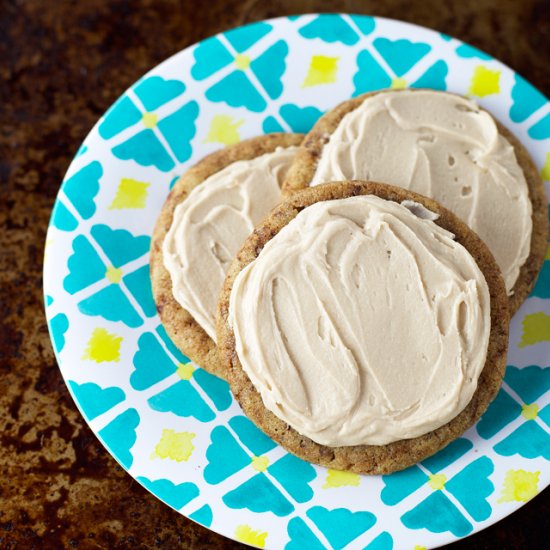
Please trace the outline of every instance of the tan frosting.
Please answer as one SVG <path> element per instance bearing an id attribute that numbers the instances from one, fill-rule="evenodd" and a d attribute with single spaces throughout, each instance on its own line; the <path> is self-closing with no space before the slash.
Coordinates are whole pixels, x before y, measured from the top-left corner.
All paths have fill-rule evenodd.
<path id="1" fill-rule="evenodd" d="M 370 195 L 316 203 L 302 211 L 265 245 L 258 257 L 238 274 L 231 292 L 228 320 L 235 334 L 236 350 L 244 370 L 259 392 L 266 407 L 300 433 L 323 445 L 336 446 L 367 444 L 379 445 L 422 435 L 450 421 L 467 405 L 473 394 L 485 362 L 490 332 L 490 296 L 484 276 L 468 251 L 453 239 L 453 235 L 428 219 L 432 213 L 410 200 L 405 206 Z"/>
<path id="2" fill-rule="evenodd" d="M 360 106 L 345 116 L 324 147 L 311 185 L 335 180 L 360 179 L 383 182 L 401 186 L 436 199 L 460 217 L 486 242 L 502 271 L 509 295 L 518 277 L 520 268 L 529 256 L 532 225 L 531 214 L 532 210 L 525 177 L 517 161 L 512 145 L 500 134 L 493 118 L 471 101 L 451 94 L 424 90 L 381 93 L 366 99 Z"/>
<path id="3" fill-rule="evenodd" d="M 254 228 L 281 200 L 280 187 L 296 151 L 296 147 L 280 148 L 251 160 L 234 162 L 208 178 L 190 192 L 186 199 L 175 208 L 172 223 L 163 243 L 163 262 L 171 277 L 173 294 L 178 303 L 189 312 L 210 337 L 215 340 L 215 316 L 217 301 L 229 264 L 246 238 Z"/>

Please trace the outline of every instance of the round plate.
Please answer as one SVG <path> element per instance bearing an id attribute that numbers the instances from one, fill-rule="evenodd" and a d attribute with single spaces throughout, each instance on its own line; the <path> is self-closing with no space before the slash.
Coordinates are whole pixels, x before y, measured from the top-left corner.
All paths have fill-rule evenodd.
<path id="1" fill-rule="evenodd" d="M 48 323 L 59 366 L 71 393 L 93 431 L 128 473 L 165 503 L 199 523 L 222 534 L 259 547 L 296 549 L 436 547 L 478 531 L 514 511 L 550 483 L 550 261 L 546 262 L 533 293 L 512 320 L 508 366 L 502 390 L 478 424 L 434 457 L 393 476 L 368 477 L 316 467 L 289 454 L 253 427 L 232 398 L 227 384 L 194 365 L 174 347 L 159 321 L 151 294 L 148 260 L 152 228 L 171 186 L 183 171 L 211 151 L 244 138 L 273 131 L 306 132 L 324 111 L 355 95 L 380 88 L 412 86 L 448 90 L 473 97 L 515 133 L 530 152 L 546 180 L 550 180 L 550 105 L 544 96 L 514 72 L 485 53 L 445 35 L 398 21 L 363 16 L 314 14 L 266 21 L 231 30 L 183 50 L 151 71 L 122 95 L 91 131 L 68 170 L 53 211 L 46 244 L 44 286 Z"/>

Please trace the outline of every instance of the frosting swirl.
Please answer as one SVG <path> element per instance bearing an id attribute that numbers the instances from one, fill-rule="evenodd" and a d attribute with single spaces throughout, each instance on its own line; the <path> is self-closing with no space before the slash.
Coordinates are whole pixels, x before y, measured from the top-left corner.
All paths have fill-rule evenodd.
<path id="1" fill-rule="evenodd" d="M 450 421 L 467 405 L 476 389 L 478 378 L 485 364 L 490 330 L 490 299 L 487 283 L 474 259 L 452 234 L 433 223 L 433 213 L 408 200 L 403 205 L 369 195 L 316 203 L 304 209 L 278 233 L 236 277 L 230 296 L 228 321 L 234 332 L 236 351 L 243 368 L 269 410 L 300 433 L 323 445 L 336 446 L 367 444 L 379 445 L 422 435 Z"/>
<path id="2" fill-rule="evenodd" d="M 344 116 L 324 147 L 311 185 L 338 180 L 358 179 L 385 182 L 403 187 L 436 199 L 466 222 L 487 244 L 502 271 L 508 293 L 511 294 L 521 267 L 529 256 L 532 227 L 532 208 L 524 174 L 517 161 L 513 147 L 499 132 L 494 119 L 470 100 L 451 94 L 426 90 L 384 92 L 365 99 L 361 105 Z"/>
<path id="3" fill-rule="evenodd" d="M 278 148 L 273 152 L 264 154 L 251 160 L 234 162 L 211 176 L 191 191 L 184 201 L 175 208 L 172 223 L 163 243 L 163 262 L 171 277 L 173 296 L 182 307 L 188 311 L 211 338 L 216 341 L 215 318 L 217 301 L 229 264 L 250 232 L 281 200 L 280 187 L 296 151 L 296 147 Z"/>

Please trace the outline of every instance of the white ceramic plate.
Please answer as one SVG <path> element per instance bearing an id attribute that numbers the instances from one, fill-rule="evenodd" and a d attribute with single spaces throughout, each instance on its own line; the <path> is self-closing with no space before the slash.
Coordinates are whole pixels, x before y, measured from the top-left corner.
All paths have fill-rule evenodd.
<path id="1" fill-rule="evenodd" d="M 355 95 L 384 87 L 430 87 L 470 95 L 508 126 L 529 150 L 546 180 L 550 179 L 550 106 L 546 98 L 501 62 L 455 39 L 415 26 L 386 19 L 340 14 L 280 18 L 235 29 L 193 45 L 159 65 L 130 88 L 96 124 L 71 164 L 56 201 L 47 237 L 44 282 L 47 318 L 59 365 L 73 397 L 95 433 L 124 468 L 157 497 L 181 513 L 222 534 L 261 547 L 294 549 L 435 547 L 478 531 L 516 510 L 550 482 L 550 262 L 546 262 L 535 291 L 512 320 L 508 368 L 501 393 L 477 425 L 439 454 L 405 471 L 388 476 L 370 477 L 328 470 L 296 459 L 258 431 L 242 414 L 224 382 L 204 372 L 175 349 L 160 324 L 151 295 L 148 264 L 151 229 L 172 184 L 185 169 L 211 151 L 244 138 L 271 131 L 307 131 L 322 112 Z"/>

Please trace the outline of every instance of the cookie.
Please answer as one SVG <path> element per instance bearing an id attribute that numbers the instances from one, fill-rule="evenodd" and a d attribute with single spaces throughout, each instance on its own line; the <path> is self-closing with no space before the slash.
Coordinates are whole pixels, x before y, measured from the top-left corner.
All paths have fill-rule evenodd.
<path id="1" fill-rule="evenodd" d="M 505 127 L 493 118 L 500 134 L 512 145 L 518 163 L 525 177 L 532 209 L 532 230 L 528 255 L 520 269 L 514 284 L 509 289 L 510 313 L 515 313 L 533 288 L 543 263 L 547 247 L 548 229 L 547 201 L 542 180 L 529 154 L 517 138 Z M 367 99 L 390 90 L 382 90 L 365 94 L 342 103 L 323 116 L 306 136 L 287 175 L 283 188 L 283 194 L 288 195 L 309 186 L 316 172 L 324 147 L 345 116 L 356 109 Z M 406 90 L 391 90 L 402 94 Z M 391 182 L 391 178 L 384 181 Z M 444 205 L 446 201 L 440 200 Z"/>
<path id="2" fill-rule="evenodd" d="M 459 436 L 476 422 L 497 394 L 505 371 L 509 323 L 508 302 L 504 282 L 497 264 L 483 241 L 453 214 L 433 200 L 403 189 L 378 183 L 351 181 L 325 184 L 296 193 L 275 209 L 265 221 L 258 226 L 245 242 L 229 269 L 218 304 L 217 337 L 221 367 L 226 370 L 231 389 L 246 415 L 264 432 L 290 452 L 303 459 L 335 470 L 347 470 L 362 474 L 386 474 L 406 468 L 437 452 Z M 471 399 L 462 411 L 450 421 L 428 433 L 409 439 L 404 439 L 383 445 L 330 446 L 320 444 L 302 435 L 266 408 L 260 394 L 243 369 L 237 352 L 234 332 L 228 323 L 231 291 L 240 272 L 258 257 L 264 246 L 304 209 L 319 202 L 359 196 L 372 195 L 394 202 L 415 201 L 439 216 L 434 223 L 454 234 L 456 241 L 464 247 L 475 261 L 486 281 L 490 298 L 490 329 L 486 359 L 478 379 L 478 383 Z"/>
<path id="3" fill-rule="evenodd" d="M 218 360 L 216 344 L 193 315 L 174 298 L 171 275 L 165 266 L 163 251 L 164 240 L 172 225 L 175 209 L 188 198 L 191 193 L 208 179 L 238 161 L 250 161 L 268 153 L 272 153 L 278 148 L 286 148 L 299 145 L 304 136 L 297 134 L 269 134 L 246 140 L 211 154 L 204 158 L 181 176 L 168 196 L 157 221 L 151 244 L 150 272 L 155 303 L 161 320 L 169 335 L 177 347 L 194 362 L 209 372 L 223 377 Z"/>

